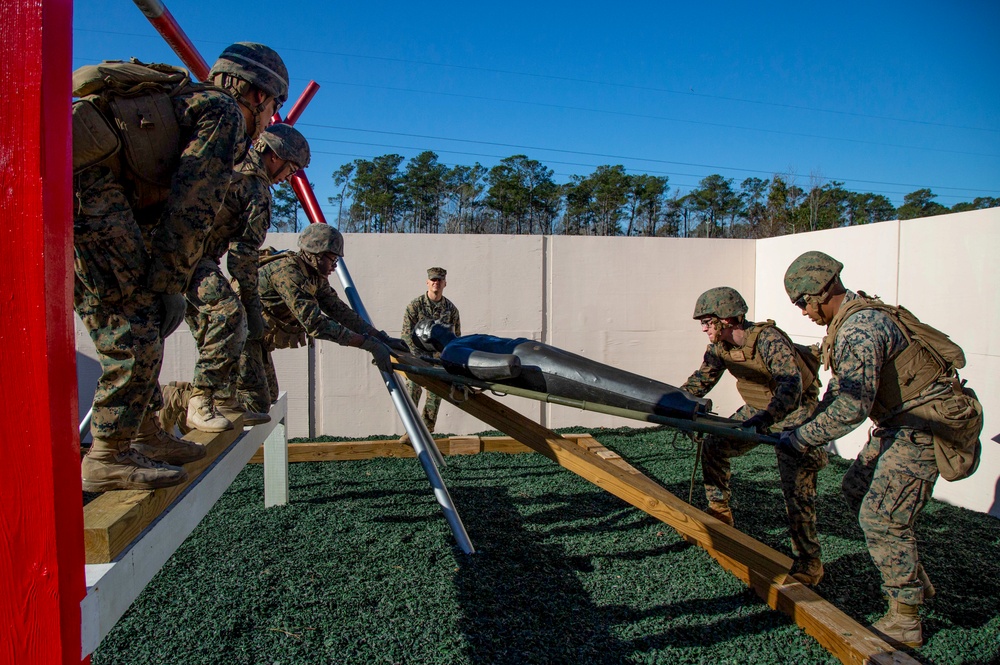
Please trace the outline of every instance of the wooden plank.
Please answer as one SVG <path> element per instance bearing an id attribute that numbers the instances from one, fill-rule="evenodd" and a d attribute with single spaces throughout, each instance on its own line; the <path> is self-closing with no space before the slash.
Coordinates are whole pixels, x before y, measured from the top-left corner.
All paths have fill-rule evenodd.
<path id="1" fill-rule="evenodd" d="M 415 454 L 411 446 L 399 443 L 397 439 L 383 440 L 336 442 L 304 442 L 288 444 L 288 463 L 297 462 L 345 461 L 370 459 L 377 457 L 404 458 L 414 458 Z M 434 439 L 443 455 L 456 454 L 471 454 L 472 441 L 476 442 L 477 452 L 530 453 L 535 451 L 510 437 L 453 437 Z M 263 447 L 251 458 L 250 463 L 260 463 L 264 462 Z M 566 436 L 579 437 L 586 437 L 590 435 L 575 434 Z"/>
<path id="2" fill-rule="evenodd" d="M 185 465 L 189 478 L 185 483 L 169 488 L 142 491 L 124 490 L 105 492 L 84 507 L 84 539 L 87 564 L 106 563 L 111 561 L 129 546 L 132 541 L 147 527 L 231 444 L 243 433 L 242 416 L 236 420 L 232 429 L 216 434 L 194 430 L 183 438 L 204 445 L 209 449 L 204 458 Z"/>
<path id="3" fill-rule="evenodd" d="M 448 454 L 453 455 L 463 455 L 478 454 L 481 450 L 481 445 L 479 437 L 475 436 L 458 436 L 449 438 L 449 450 Z"/>
<path id="4" fill-rule="evenodd" d="M 898 651 L 810 589 L 798 583 L 785 584 L 791 563 L 790 558 L 694 508 L 640 473 L 632 473 L 547 429 L 479 392 L 458 403 L 448 399 L 459 408 L 518 440 L 600 487 L 671 526 L 687 539 L 704 548 L 728 570 L 747 583 L 772 607 L 784 612 L 842 662 L 854 665 L 869 663 L 917 663 L 910 656 Z M 422 375 L 411 375 L 410 379 L 447 399 L 449 391 L 446 383 Z"/>

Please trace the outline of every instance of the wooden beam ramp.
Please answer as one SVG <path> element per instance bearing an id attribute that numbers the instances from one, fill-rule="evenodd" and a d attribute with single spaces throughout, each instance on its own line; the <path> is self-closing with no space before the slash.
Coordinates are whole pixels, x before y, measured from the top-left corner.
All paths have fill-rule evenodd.
<path id="1" fill-rule="evenodd" d="M 110 563 L 119 555 L 183 493 L 244 431 L 242 415 L 234 422 L 234 428 L 221 433 L 214 434 L 193 430 L 185 436 L 186 440 L 205 445 L 208 450 L 204 458 L 183 466 L 190 476 L 185 483 L 168 488 L 153 490 L 122 490 L 105 492 L 84 506 L 84 538 L 87 564 Z"/>
<path id="2" fill-rule="evenodd" d="M 787 614 L 804 630 L 846 665 L 918 663 L 906 653 L 897 650 L 809 588 L 797 582 L 788 575 L 792 559 L 689 505 L 629 465 L 625 461 L 590 438 L 563 436 L 545 428 L 482 393 L 470 393 L 466 400 L 452 400 L 449 384 L 423 375 L 408 375 L 412 380 L 517 441 L 674 528 L 681 536 L 703 548 L 727 570 L 747 584 L 771 607 Z"/>

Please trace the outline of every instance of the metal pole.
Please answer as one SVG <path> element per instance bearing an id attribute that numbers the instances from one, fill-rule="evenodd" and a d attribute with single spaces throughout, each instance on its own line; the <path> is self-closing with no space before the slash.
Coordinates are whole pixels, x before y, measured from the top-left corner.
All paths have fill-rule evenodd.
<path id="1" fill-rule="evenodd" d="M 160 0 L 134 0 L 134 4 L 138 7 L 198 81 L 206 81 L 211 69 L 166 7 Z"/>
<path id="2" fill-rule="evenodd" d="M 432 486 L 436 498 L 462 551 L 468 554 L 474 554 L 475 550 L 467 533 L 433 458 L 433 450 L 440 460 L 440 454 L 429 432 L 417 415 L 415 406 L 406 391 L 402 390 L 394 372 L 380 372 L 395 405 L 419 460 Z M 371 320 L 362 302 L 345 263 L 342 257 L 338 262 L 336 270 L 351 306 L 360 317 L 370 324 Z"/>
<path id="3" fill-rule="evenodd" d="M 89 431 L 93 415 L 94 409 L 92 405 L 84 417 L 79 426 L 79 433 L 81 442 Z"/>

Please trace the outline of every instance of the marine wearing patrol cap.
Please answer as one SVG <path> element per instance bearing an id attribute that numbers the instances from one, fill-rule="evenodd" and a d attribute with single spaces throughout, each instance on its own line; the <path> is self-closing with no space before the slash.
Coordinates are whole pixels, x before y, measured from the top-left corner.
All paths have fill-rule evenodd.
<path id="1" fill-rule="evenodd" d="M 434 280 L 435 279 L 445 279 L 447 274 L 446 269 L 439 267 L 432 267 L 427 270 L 428 279 Z"/>

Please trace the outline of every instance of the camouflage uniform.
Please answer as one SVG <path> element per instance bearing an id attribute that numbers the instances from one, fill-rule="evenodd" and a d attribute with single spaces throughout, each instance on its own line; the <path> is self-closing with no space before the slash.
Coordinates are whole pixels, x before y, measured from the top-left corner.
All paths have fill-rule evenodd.
<path id="1" fill-rule="evenodd" d="M 75 269 L 74 305 L 95 344 L 102 369 L 95 396 L 91 430 L 94 437 L 109 441 L 132 440 L 147 410 L 156 411 L 163 405 L 157 381 L 163 356 L 160 294 L 182 294 L 201 256 L 202 243 L 228 189 L 235 162 L 245 150 L 243 115 L 233 98 L 218 90 L 197 88 L 171 98 L 180 129 L 182 151 L 166 203 L 135 212 L 121 183 L 106 164 L 89 167 L 75 177 L 74 241 Z"/>
<path id="2" fill-rule="evenodd" d="M 192 382 L 195 388 L 227 396 L 247 337 L 246 311 L 253 308 L 260 312 L 260 303 L 257 294 L 257 270 L 258 250 L 263 243 L 271 220 L 271 202 L 270 181 L 259 151 L 250 150 L 234 176 L 232 184 L 205 245 L 204 253 L 196 269 L 186 295 L 188 303 L 185 318 L 195 339 L 199 353 Z M 228 248 L 227 266 L 239 288 L 239 296 L 222 273 L 220 262 Z"/>
<path id="3" fill-rule="evenodd" d="M 278 385 L 270 355 L 271 351 L 282 348 L 294 348 L 305 343 L 306 336 L 345 345 L 354 333 L 379 337 L 379 331 L 365 321 L 339 298 L 327 279 L 317 269 L 314 263 L 315 257 L 307 252 L 288 251 L 269 261 L 263 261 L 258 273 L 258 291 L 268 329 L 262 340 L 248 341 L 241 356 L 237 398 L 242 405 L 252 406 L 253 410 L 267 412 L 278 394 Z"/>
<path id="4" fill-rule="evenodd" d="M 801 372 L 795 360 L 795 351 L 787 337 L 774 326 L 768 325 L 759 331 L 754 352 L 763 360 L 773 384 L 773 395 L 764 410 L 745 404 L 731 417 L 743 421 L 765 410 L 772 416 L 775 423 L 769 430 L 774 432 L 806 422 L 818 402 L 818 381 L 814 382 L 803 390 Z M 795 455 L 776 449 L 779 474 L 789 522 L 789 530 L 794 550 L 798 557 L 820 559 L 821 552 L 816 526 L 816 473 L 828 463 L 827 453 L 821 446 L 803 455 Z M 707 499 L 711 502 L 728 503 L 731 492 L 730 487 L 731 471 L 730 458 L 744 455 L 759 444 L 710 436 L 705 439 L 702 454 L 703 474 Z M 724 354 L 735 349 L 724 341 L 707 346 L 702 366 L 689 377 L 683 389 L 701 398 L 716 385 L 728 367 Z M 761 324 L 746 321 L 740 325 L 751 335 Z"/>
<path id="5" fill-rule="evenodd" d="M 459 310 L 451 301 L 442 295 L 441 299 L 437 302 L 432 301 L 425 292 L 407 305 L 403 319 L 401 338 L 412 346 L 412 337 L 413 329 L 419 321 L 427 319 L 441 322 L 452 327 L 456 336 L 461 337 L 461 328 Z M 427 390 L 427 399 L 421 417 L 430 432 L 434 430 L 441 400 L 440 396 Z M 423 390 L 419 385 L 408 379 L 408 391 L 415 405 L 419 405 L 420 396 Z M 434 353 L 433 357 L 440 357 L 440 353 Z"/>
<path id="6" fill-rule="evenodd" d="M 883 590 L 891 599 L 907 605 L 921 605 L 924 598 L 923 572 L 917 551 L 914 522 L 929 498 L 938 474 L 931 434 L 926 431 L 906 427 L 876 428 L 843 479 L 843 493 L 852 511 L 858 512 L 870 553 L 883 578 Z M 859 426 L 871 413 L 884 367 L 907 346 L 906 336 L 883 311 L 864 309 L 846 319 L 832 343 L 832 357 L 824 359 L 831 364 L 833 375 L 815 417 L 795 431 L 795 437 L 803 444 L 810 446 L 841 437 Z M 859 296 L 847 290 L 841 309 Z"/>

